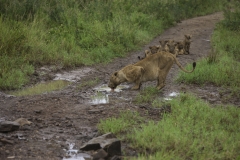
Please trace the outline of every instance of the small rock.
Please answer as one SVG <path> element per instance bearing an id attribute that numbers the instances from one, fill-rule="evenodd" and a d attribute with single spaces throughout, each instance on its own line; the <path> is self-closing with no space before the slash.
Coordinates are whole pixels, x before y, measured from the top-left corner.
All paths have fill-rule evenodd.
<path id="1" fill-rule="evenodd" d="M 121 160 L 121 158 L 117 156 L 113 156 L 113 158 L 112 156 L 110 160 Z"/>
<path id="2" fill-rule="evenodd" d="M 6 158 L 10 159 L 14 159 L 16 157 L 14 156 L 10 156 Z"/>
<path id="3" fill-rule="evenodd" d="M 80 148 L 81 150 L 86 151 L 94 150 L 103 149 L 107 152 L 109 156 L 120 155 L 121 155 L 121 144 L 120 140 L 118 140 L 112 133 L 108 133 L 101 136 L 94 138 L 88 142 Z"/>
<path id="4" fill-rule="evenodd" d="M 10 140 L 5 139 L 7 138 L 2 138 L 1 140 L 0 138 L 0 142 L 7 144 L 14 144 L 14 142 Z"/>
<path id="5" fill-rule="evenodd" d="M 41 114 L 42 112 L 42 110 L 35 110 L 34 112 L 38 114 Z"/>
<path id="6" fill-rule="evenodd" d="M 88 113 L 90 114 L 99 113 L 103 111 L 102 109 L 91 109 L 93 110 L 89 110 Z"/>
<path id="7" fill-rule="evenodd" d="M 81 140 L 88 137 L 86 136 L 88 135 L 77 135 L 75 136 L 77 140 Z"/>
<path id="8" fill-rule="evenodd" d="M 0 132 L 9 132 L 14 131 L 19 129 L 20 125 L 19 123 L 10 121 L 3 121 L 1 122 L 0 123 Z"/>
<path id="9" fill-rule="evenodd" d="M 101 149 L 97 151 L 98 152 L 92 155 L 93 159 L 94 160 L 105 159 L 108 155 L 108 153 L 103 149 Z"/>

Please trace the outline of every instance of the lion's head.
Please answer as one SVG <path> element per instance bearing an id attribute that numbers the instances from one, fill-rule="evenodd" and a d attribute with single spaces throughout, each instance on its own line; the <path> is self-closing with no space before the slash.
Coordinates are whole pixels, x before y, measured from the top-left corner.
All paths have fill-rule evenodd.
<path id="1" fill-rule="evenodd" d="M 149 48 L 151 52 L 152 54 L 153 52 L 153 54 L 158 52 L 161 48 L 161 46 L 159 45 L 155 46 L 154 44 L 154 46 L 150 46 Z M 146 53 L 146 52 L 145 51 L 145 53 Z"/>
<path id="2" fill-rule="evenodd" d="M 111 76 L 108 84 L 108 87 L 112 89 L 113 90 L 121 83 L 119 77 L 118 76 L 118 72 L 114 72 Z"/>
<path id="3" fill-rule="evenodd" d="M 167 42 L 168 52 L 173 53 L 174 53 L 175 49 L 177 45 L 178 44 L 173 41 L 175 40 L 170 40 Z"/>
<path id="4" fill-rule="evenodd" d="M 169 40 L 160 40 L 159 42 L 162 48 L 164 48 L 168 41 Z"/>
<path id="5" fill-rule="evenodd" d="M 142 60 L 147 57 L 148 57 L 153 54 L 151 51 L 147 50 L 145 50 L 145 54 L 144 57 L 142 57 L 138 56 L 139 61 L 140 60 Z M 156 53 L 157 53 L 157 52 L 156 51 Z"/>
<path id="6" fill-rule="evenodd" d="M 189 34 L 185 34 L 187 35 L 183 35 L 185 36 L 185 40 L 189 40 L 189 42 L 192 37 L 193 36 Z"/>
<path id="7" fill-rule="evenodd" d="M 155 53 L 150 52 L 152 51 L 146 50 L 145 51 L 145 58 L 151 56 L 153 54 Z M 157 52 L 156 51 L 156 53 L 157 53 Z"/>

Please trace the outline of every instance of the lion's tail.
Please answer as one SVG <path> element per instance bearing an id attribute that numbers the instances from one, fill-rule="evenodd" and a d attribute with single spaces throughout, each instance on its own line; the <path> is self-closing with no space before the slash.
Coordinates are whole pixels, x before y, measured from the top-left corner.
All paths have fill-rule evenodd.
<path id="1" fill-rule="evenodd" d="M 175 56 L 174 58 L 176 63 L 181 70 L 187 73 L 191 73 L 195 70 L 196 64 L 196 62 L 193 62 L 193 69 L 190 71 L 187 70 L 183 68 L 181 64 L 180 64 L 176 58 Z"/>

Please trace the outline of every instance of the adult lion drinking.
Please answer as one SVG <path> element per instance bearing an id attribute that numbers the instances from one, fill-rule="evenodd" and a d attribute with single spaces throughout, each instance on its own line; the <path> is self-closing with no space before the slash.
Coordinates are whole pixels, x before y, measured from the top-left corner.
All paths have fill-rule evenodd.
<path id="1" fill-rule="evenodd" d="M 168 52 L 166 52 L 162 51 L 151 55 L 138 62 L 134 64 L 125 66 L 125 67 L 118 71 L 113 73 L 110 78 L 108 85 L 113 91 L 119 85 L 124 82 L 132 82 L 136 84 L 131 88 L 134 89 L 140 89 L 141 84 L 142 82 L 151 81 L 157 80 L 157 89 L 160 89 L 159 90 L 165 86 L 165 83 L 166 77 L 173 64 L 176 63 L 180 69 L 187 73 L 189 73 L 193 72 L 196 66 L 196 62 L 193 62 L 193 69 L 190 71 L 185 70 L 178 61 L 174 55 Z"/>

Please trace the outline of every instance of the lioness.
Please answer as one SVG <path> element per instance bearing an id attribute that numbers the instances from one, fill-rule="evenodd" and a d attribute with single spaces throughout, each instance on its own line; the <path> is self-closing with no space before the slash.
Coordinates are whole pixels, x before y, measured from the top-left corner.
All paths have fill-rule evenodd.
<path id="1" fill-rule="evenodd" d="M 168 52 L 166 52 L 162 51 L 148 56 L 142 60 L 134 64 L 125 66 L 125 67 L 118 71 L 113 73 L 110 78 L 108 85 L 112 90 L 113 91 L 119 85 L 124 82 L 132 82 L 136 84 L 131 88 L 134 89 L 140 89 L 141 84 L 142 82 L 151 81 L 157 80 L 157 89 L 160 89 L 159 90 L 165 86 L 165 83 L 166 77 L 173 64 L 176 63 L 179 67 L 182 70 L 187 73 L 189 73 L 193 72 L 196 66 L 196 62 L 193 63 L 193 69 L 190 71 L 185 70 L 178 61 L 175 56 Z"/>

